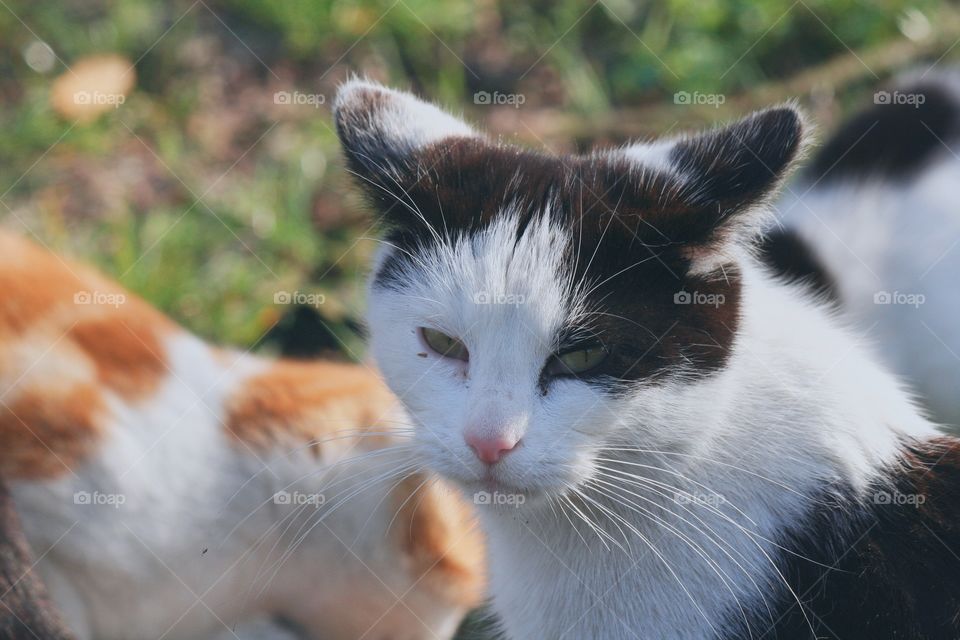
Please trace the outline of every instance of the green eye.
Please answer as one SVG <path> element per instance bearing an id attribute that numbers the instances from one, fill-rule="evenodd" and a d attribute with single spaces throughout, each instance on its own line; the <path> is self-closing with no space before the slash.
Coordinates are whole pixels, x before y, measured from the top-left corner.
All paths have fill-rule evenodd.
<path id="1" fill-rule="evenodd" d="M 460 341 L 434 329 L 423 327 L 421 330 L 422 337 L 430 349 L 442 356 L 463 361 L 468 361 L 469 357 L 469 353 L 465 345 Z"/>
<path id="2" fill-rule="evenodd" d="M 571 351 L 553 356 L 548 367 L 548 372 L 555 375 L 572 374 L 580 374 L 591 370 L 602 364 L 608 355 L 608 351 L 601 345 L 594 345 L 584 348 Z"/>

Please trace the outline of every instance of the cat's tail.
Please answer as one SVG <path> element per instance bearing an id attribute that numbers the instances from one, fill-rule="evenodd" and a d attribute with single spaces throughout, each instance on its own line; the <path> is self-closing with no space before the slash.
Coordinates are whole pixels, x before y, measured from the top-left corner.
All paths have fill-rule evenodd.
<path id="1" fill-rule="evenodd" d="M 770 230 L 761 254 L 774 269 L 789 278 L 801 278 L 834 299 L 877 345 L 884 359 L 921 393 L 936 419 L 960 425 L 960 400 L 955 399 L 960 383 L 960 305 L 957 280 L 960 276 L 960 72 L 945 70 L 912 73 L 873 94 L 872 102 L 854 115 L 826 140 L 798 181 L 790 185 L 777 205 L 781 226 Z"/>

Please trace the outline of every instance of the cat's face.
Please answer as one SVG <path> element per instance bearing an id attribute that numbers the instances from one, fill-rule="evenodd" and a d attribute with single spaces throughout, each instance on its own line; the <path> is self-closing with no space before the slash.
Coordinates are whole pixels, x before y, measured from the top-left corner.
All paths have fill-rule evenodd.
<path id="1" fill-rule="evenodd" d="M 372 351 L 388 382 L 415 420 L 422 454 L 433 469 L 474 491 L 488 491 L 490 503 L 514 503 L 562 493 L 589 478 L 609 447 L 626 442 L 659 448 L 680 446 L 697 435 L 698 407 L 709 407 L 710 384 L 725 370 L 737 336 L 741 304 L 738 257 L 757 224 L 757 210 L 782 178 L 801 144 L 801 121 L 794 110 L 782 108 L 759 113 L 724 130 L 587 156 L 555 156 L 491 142 L 455 118 L 409 95 L 355 80 L 342 88 L 336 103 L 336 122 L 348 162 L 385 224 L 384 244 L 370 281 L 369 311 Z"/>

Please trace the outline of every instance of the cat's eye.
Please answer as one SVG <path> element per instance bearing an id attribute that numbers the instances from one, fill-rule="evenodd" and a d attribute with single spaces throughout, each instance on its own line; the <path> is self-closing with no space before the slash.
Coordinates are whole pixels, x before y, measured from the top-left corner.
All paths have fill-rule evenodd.
<path id="1" fill-rule="evenodd" d="M 605 361 L 608 355 L 608 350 L 598 343 L 585 347 L 565 352 L 553 356 L 547 366 L 547 372 L 553 375 L 576 375 L 584 373 L 596 368 Z"/>
<path id="2" fill-rule="evenodd" d="M 469 360 L 469 353 L 465 345 L 460 341 L 440 331 L 434 329 L 423 327 L 420 331 L 424 341 L 428 347 L 436 353 L 444 357 L 465 361 Z"/>

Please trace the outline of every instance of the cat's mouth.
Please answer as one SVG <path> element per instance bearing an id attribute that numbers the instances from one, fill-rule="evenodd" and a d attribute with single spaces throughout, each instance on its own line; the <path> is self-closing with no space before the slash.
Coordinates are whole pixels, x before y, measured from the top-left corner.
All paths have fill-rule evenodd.
<path id="1" fill-rule="evenodd" d="M 426 456 L 433 471 L 458 486 L 468 499 L 479 505 L 490 505 L 529 506 L 561 497 L 585 480 L 586 476 L 580 473 L 580 465 L 562 463 L 534 465 L 532 468 L 509 459 L 493 465 L 465 464 L 463 460 L 455 460 L 442 456 L 430 456 L 433 451 L 427 450 Z"/>

